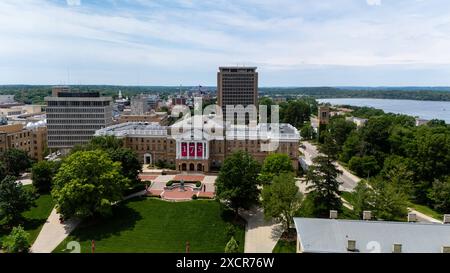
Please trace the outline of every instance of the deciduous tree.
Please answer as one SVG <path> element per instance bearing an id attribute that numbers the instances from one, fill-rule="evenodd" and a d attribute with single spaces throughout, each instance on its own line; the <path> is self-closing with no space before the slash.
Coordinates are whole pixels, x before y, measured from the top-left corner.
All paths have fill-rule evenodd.
<path id="1" fill-rule="evenodd" d="M 226 200 L 231 208 L 235 211 L 237 215 L 239 208 L 248 209 L 253 205 L 259 203 L 258 175 L 260 168 L 259 163 L 253 159 L 251 155 L 243 151 L 237 151 L 227 158 L 225 160 L 217 178 L 216 183 L 217 196 L 221 199 Z"/>
<path id="2" fill-rule="evenodd" d="M 353 122 L 345 120 L 345 118 L 343 117 L 333 117 L 330 121 L 329 126 L 328 124 L 328 129 L 331 135 L 334 139 L 336 143 L 340 151 L 340 149 L 352 131 L 356 130 L 356 126 Z"/>
<path id="3" fill-rule="evenodd" d="M 433 182 L 433 186 L 429 194 L 430 199 L 434 202 L 434 208 L 440 212 L 445 213 L 449 213 L 450 211 L 450 176 L 446 176 L 438 180 L 438 179 Z"/>
<path id="4" fill-rule="evenodd" d="M 31 167 L 31 161 L 27 153 L 23 151 L 18 149 L 13 148 L 5 151 L 0 157 L 0 161 L 3 161 L 4 168 L 7 175 L 19 176 L 20 174 L 26 170 Z"/>
<path id="5" fill-rule="evenodd" d="M 363 177 L 368 177 L 371 175 L 375 175 L 379 172 L 380 168 L 376 159 L 374 156 L 365 156 L 361 157 L 359 156 L 355 156 L 353 157 L 352 157 L 348 164 L 349 169 L 355 172 L 358 176 Z"/>
<path id="6" fill-rule="evenodd" d="M 125 177 L 121 174 L 121 166 L 119 162 L 113 162 L 107 153 L 100 150 L 92 151 L 80 151 L 73 154 L 66 158 L 53 179 L 53 184 L 52 195 L 57 205 L 58 210 L 66 219 L 75 216 L 81 218 L 91 217 L 97 214 L 103 216 L 107 216 L 111 214 L 111 206 L 116 202 L 121 200 L 123 191 L 130 183 L 129 179 Z"/>
<path id="7" fill-rule="evenodd" d="M 60 165 L 60 161 L 40 161 L 33 165 L 31 174 L 33 186 L 41 193 L 45 193 L 50 192 L 53 178 L 57 171 Z"/>
<path id="8" fill-rule="evenodd" d="M 266 157 L 263 163 L 260 174 L 259 178 L 262 183 L 270 183 L 274 177 L 279 175 L 283 173 L 288 173 L 294 171 L 291 160 L 287 154 L 282 154 L 274 153 L 276 154 L 271 154 Z"/>
<path id="9" fill-rule="evenodd" d="M 32 207 L 36 198 L 34 192 L 25 189 L 21 184 L 16 182 L 16 177 L 11 176 L 7 176 L 2 180 L 0 182 L 0 221 L 6 224 L 17 223 L 21 218 L 21 214 Z"/>
<path id="10" fill-rule="evenodd" d="M 359 216 L 361 217 L 363 213 L 363 211 L 367 210 L 369 211 L 373 211 L 375 205 L 374 192 L 373 190 L 365 180 L 361 180 L 354 189 L 354 190 L 351 194 L 351 200 L 346 200 L 350 202 L 353 207 L 354 213 Z"/>
<path id="11" fill-rule="evenodd" d="M 406 218 L 407 214 L 407 198 L 404 193 L 389 182 L 376 179 L 371 184 L 373 188 L 374 192 L 374 213 L 375 217 L 381 220 L 402 220 Z"/>
<path id="12" fill-rule="evenodd" d="M 85 145 L 79 147 L 72 152 L 74 152 L 82 150 L 83 151 L 101 150 L 107 152 L 110 157 L 113 161 L 121 163 L 122 174 L 124 175 L 132 181 L 137 183 L 139 174 L 142 170 L 142 166 L 139 161 L 138 156 L 136 152 L 130 149 L 123 147 L 123 141 L 115 136 L 99 136 L 93 138 L 90 142 Z"/>
<path id="13" fill-rule="evenodd" d="M 272 183 L 263 187 L 262 194 L 262 204 L 264 209 L 264 213 L 267 218 L 273 218 L 282 223 L 286 231 L 289 231 L 290 226 L 293 221 L 293 218 L 300 207 L 302 199 L 302 195 L 295 183 L 295 180 L 292 174 L 288 173 L 283 173 L 280 175 L 274 177 Z"/>
<path id="14" fill-rule="evenodd" d="M 405 194 L 394 185 L 388 181 L 385 181 L 378 177 L 375 179 L 371 179 L 370 184 L 369 184 L 364 181 L 359 182 L 352 194 L 352 198 L 350 202 L 353 206 L 356 214 L 361 216 L 364 210 L 369 210 L 373 211 L 374 217 L 380 220 L 392 220 L 397 221 L 405 219 L 407 215 L 407 198 Z"/>

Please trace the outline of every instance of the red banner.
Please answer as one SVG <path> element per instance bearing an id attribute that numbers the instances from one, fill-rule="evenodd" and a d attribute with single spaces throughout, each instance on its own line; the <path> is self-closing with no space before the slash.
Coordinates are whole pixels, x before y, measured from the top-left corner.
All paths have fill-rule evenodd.
<path id="1" fill-rule="evenodd" d="M 187 143 L 183 142 L 182 144 L 181 142 L 181 155 L 182 157 L 186 157 L 187 155 Z"/>
<path id="2" fill-rule="evenodd" d="M 191 157 L 195 157 L 195 143 L 189 143 L 189 156 Z"/>
<path id="3" fill-rule="evenodd" d="M 203 157 L 203 143 L 198 143 L 197 146 L 197 157 Z"/>

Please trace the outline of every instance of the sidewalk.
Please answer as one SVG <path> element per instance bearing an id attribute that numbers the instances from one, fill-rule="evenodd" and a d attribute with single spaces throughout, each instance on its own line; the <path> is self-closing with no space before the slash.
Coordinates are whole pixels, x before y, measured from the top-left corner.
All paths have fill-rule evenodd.
<path id="1" fill-rule="evenodd" d="M 251 210 L 242 212 L 241 214 L 247 221 L 247 225 L 245 233 L 245 238 L 244 253 L 271 253 L 282 233 L 281 224 L 275 223 L 272 221 L 265 221 L 264 217 L 263 208 L 256 208 Z"/>
<path id="2" fill-rule="evenodd" d="M 31 248 L 29 252 L 36 253 L 50 253 L 71 233 L 77 226 L 81 221 L 74 219 L 67 220 L 62 225 L 59 220 L 59 215 L 54 208 L 51 213 Z"/>

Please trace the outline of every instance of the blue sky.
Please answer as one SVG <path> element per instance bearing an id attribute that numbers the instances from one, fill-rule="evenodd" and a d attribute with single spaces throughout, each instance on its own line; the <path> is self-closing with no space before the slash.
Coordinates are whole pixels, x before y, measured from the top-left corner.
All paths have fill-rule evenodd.
<path id="1" fill-rule="evenodd" d="M 407 86 L 411 85 L 450 86 L 450 0 L 210 0 L 206 1 L 186 0 L 0 0 L 0 84 L 109 84 L 132 85 L 216 85 L 217 66 L 226 65 L 246 65 L 257 66 L 260 73 L 260 86 L 348 86 L 352 85 L 383 86 Z"/>

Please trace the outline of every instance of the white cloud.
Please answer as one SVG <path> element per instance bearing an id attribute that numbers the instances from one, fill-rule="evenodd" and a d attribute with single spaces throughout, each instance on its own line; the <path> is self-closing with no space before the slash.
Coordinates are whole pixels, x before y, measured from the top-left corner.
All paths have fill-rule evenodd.
<path id="1" fill-rule="evenodd" d="M 72 6 L 80 6 L 81 4 L 81 0 L 66 0 L 67 5 Z"/>
<path id="2" fill-rule="evenodd" d="M 155 84 L 179 83 L 187 78 L 191 84 L 207 78 L 209 83 L 214 83 L 214 72 L 219 65 L 236 64 L 258 65 L 264 71 L 283 71 L 294 75 L 290 81 L 306 81 L 296 77 L 295 73 L 316 67 L 371 67 L 388 65 L 407 67 L 450 65 L 450 11 L 448 0 L 443 0 L 434 7 L 421 3 L 411 4 L 412 0 L 399 0 L 374 11 L 367 8 L 362 0 L 342 0 L 341 5 L 334 4 L 334 0 L 325 1 L 267 0 L 247 0 L 235 1 L 215 0 L 200 2 L 184 0 L 178 0 L 180 9 L 169 7 L 155 6 L 153 0 L 126 0 L 154 6 L 141 6 L 137 9 L 132 9 L 119 1 L 108 0 L 119 4 L 113 10 L 109 5 L 95 6 L 88 1 L 83 2 L 83 9 L 72 9 L 41 0 L 0 0 L 0 34 L 3 38 L 0 48 L 0 84 L 18 78 L 17 82 L 25 82 L 29 79 L 41 81 L 64 78 L 70 68 L 71 79 L 86 83 L 136 83 L 134 74 L 138 70 L 146 72 L 145 83 Z M 344 77 L 342 81 L 351 80 L 355 77 Z M 278 9 L 288 5 L 290 9 Z"/>
<path id="3" fill-rule="evenodd" d="M 380 6 L 382 3 L 382 1 L 380 0 L 366 0 L 367 4 L 373 6 Z"/>

